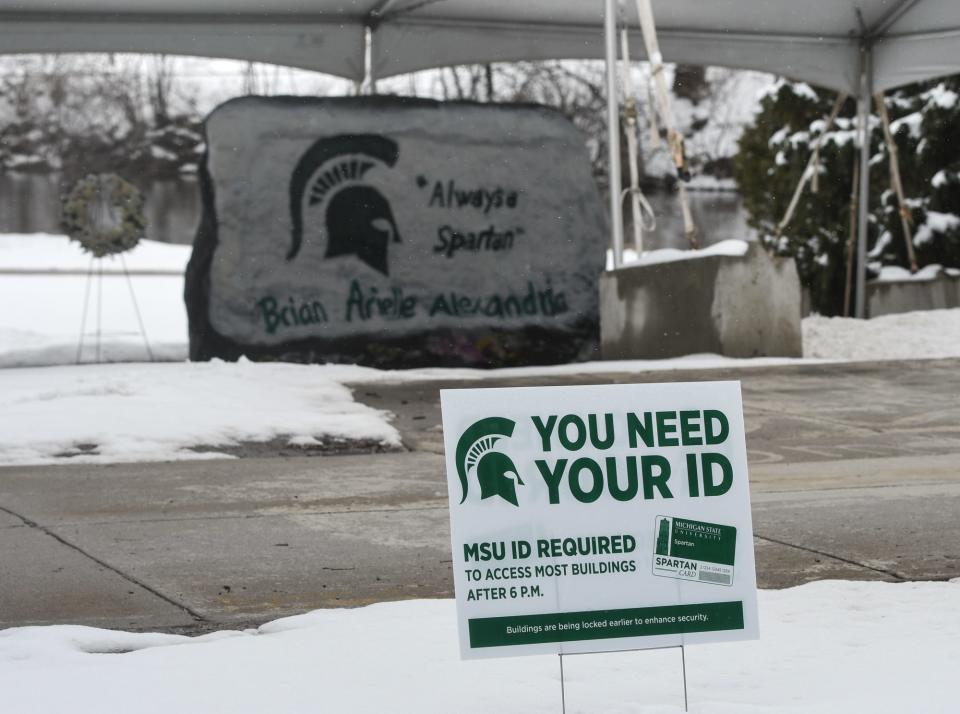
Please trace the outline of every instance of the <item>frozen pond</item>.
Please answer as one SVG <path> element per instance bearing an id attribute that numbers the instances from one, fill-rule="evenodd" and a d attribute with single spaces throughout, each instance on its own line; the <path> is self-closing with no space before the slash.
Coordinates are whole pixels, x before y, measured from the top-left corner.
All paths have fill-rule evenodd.
<path id="1" fill-rule="evenodd" d="M 689 191 L 691 207 L 702 248 L 703 247 L 728 239 L 753 240 L 754 233 L 747 225 L 747 217 L 739 193 L 732 191 Z M 650 250 L 665 248 L 687 248 L 679 199 L 675 192 L 660 191 L 660 192 L 645 194 L 655 212 L 657 225 L 654 231 L 644 234 L 644 250 Z M 632 229 L 626 226 L 625 247 L 632 247 L 633 237 Z"/>
<path id="2" fill-rule="evenodd" d="M 63 233 L 60 224 L 60 177 L 55 174 L 28 174 L 0 173 L 0 233 Z M 152 180 L 147 184 L 146 197 L 147 238 L 163 242 L 191 244 L 200 208 L 198 181 L 193 176 L 173 179 Z"/>
<path id="3" fill-rule="evenodd" d="M 62 233 L 59 223 L 60 200 L 59 176 L 52 174 L 26 174 L 0 173 L 0 233 Z M 163 242 L 185 244 L 192 243 L 200 208 L 198 181 L 194 176 L 172 179 L 153 180 L 148 183 L 146 192 L 147 238 Z M 732 238 L 751 238 L 740 196 L 734 191 L 690 191 L 691 205 L 703 246 Z M 657 229 L 645 236 L 645 249 L 686 248 L 679 202 L 675 192 L 650 192 L 647 196 L 657 215 Z M 627 246 L 632 247 L 632 232 L 628 231 L 626 237 Z"/>

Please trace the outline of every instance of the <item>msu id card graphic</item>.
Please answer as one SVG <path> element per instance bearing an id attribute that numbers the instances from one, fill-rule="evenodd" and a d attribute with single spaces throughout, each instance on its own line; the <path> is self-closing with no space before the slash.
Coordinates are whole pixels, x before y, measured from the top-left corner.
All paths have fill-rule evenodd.
<path id="1" fill-rule="evenodd" d="M 677 517 L 657 516 L 655 520 L 654 538 L 653 575 L 694 581 L 709 584 L 729 586 L 733 584 L 736 547 L 736 527 L 710 523 Z"/>

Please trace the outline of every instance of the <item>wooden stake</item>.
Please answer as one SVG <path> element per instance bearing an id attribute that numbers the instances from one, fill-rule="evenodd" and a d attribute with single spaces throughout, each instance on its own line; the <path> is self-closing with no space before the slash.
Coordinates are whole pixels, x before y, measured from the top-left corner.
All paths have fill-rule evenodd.
<path id="1" fill-rule="evenodd" d="M 784 216 L 776 228 L 776 235 L 779 236 L 792 219 L 800 198 L 807 183 L 816 173 L 818 169 L 820 149 L 824 136 L 830 131 L 843 104 L 847 98 L 847 93 L 841 93 L 836 100 L 823 130 L 816 140 L 813 151 L 792 197 Z"/>
<path id="2" fill-rule="evenodd" d="M 898 151 L 890 129 L 889 117 L 882 92 L 878 92 L 875 96 L 875 100 L 881 120 L 885 142 L 888 152 L 891 182 L 892 186 L 897 194 L 899 211 L 911 274 L 916 273 L 918 269 L 916 257 L 912 241 L 912 233 L 910 227 L 912 216 L 910 209 L 906 202 L 899 170 Z"/>
<path id="3" fill-rule="evenodd" d="M 846 250 L 846 272 L 843 313 L 844 317 L 851 317 L 851 301 L 853 280 L 854 247 L 856 242 L 859 183 L 860 176 L 858 156 L 854 152 L 854 169 L 850 201 L 849 235 Z"/>

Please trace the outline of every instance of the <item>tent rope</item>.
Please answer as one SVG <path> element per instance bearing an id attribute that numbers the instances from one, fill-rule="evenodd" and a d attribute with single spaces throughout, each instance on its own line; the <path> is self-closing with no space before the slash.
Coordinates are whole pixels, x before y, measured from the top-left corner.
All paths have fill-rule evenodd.
<path id="1" fill-rule="evenodd" d="M 627 143 L 627 160 L 630 177 L 630 186 L 621 192 L 621 207 L 625 198 L 629 195 L 631 200 L 631 220 L 634 237 L 634 247 L 639 257 L 643 252 L 643 230 L 654 230 L 656 224 L 654 214 L 639 185 L 639 171 L 638 104 L 633 92 L 629 48 L 628 30 L 624 23 L 620 31 L 622 72 L 621 73 L 624 99 L 622 117 Z"/>
<path id="2" fill-rule="evenodd" d="M 699 247 L 696 225 L 694 224 L 685 183 L 691 178 L 685 155 L 683 136 L 675 127 L 664 71 L 663 57 L 660 51 L 652 8 L 650 0 L 637 0 L 638 14 L 648 59 L 661 120 L 667 129 L 667 142 L 679 179 L 679 194 L 686 236 L 692 248 Z"/>

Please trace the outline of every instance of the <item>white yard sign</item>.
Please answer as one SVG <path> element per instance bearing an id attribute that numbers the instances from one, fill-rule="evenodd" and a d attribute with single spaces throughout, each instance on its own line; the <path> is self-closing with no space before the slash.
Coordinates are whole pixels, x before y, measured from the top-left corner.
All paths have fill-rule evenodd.
<path id="1" fill-rule="evenodd" d="M 529 654 L 608 651 L 757 638 L 756 585 L 747 464 L 740 387 L 738 382 L 689 383 L 447 390 L 441 392 L 450 509 L 453 562 L 461 653 L 466 658 Z"/>

